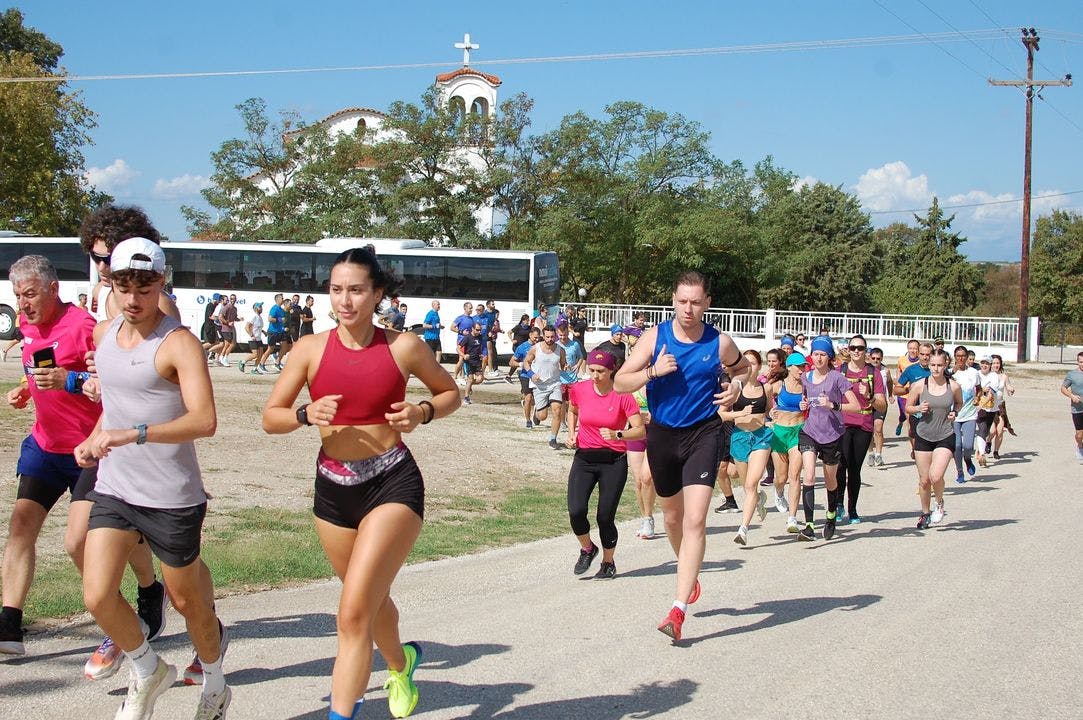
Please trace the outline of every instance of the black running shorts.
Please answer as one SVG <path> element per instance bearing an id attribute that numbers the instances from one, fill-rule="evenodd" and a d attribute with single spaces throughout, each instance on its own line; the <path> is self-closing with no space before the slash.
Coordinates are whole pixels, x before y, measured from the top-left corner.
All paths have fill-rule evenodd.
<path id="1" fill-rule="evenodd" d="M 722 421 L 716 415 L 695 425 L 682 428 L 669 428 L 652 421 L 647 427 L 647 457 L 657 495 L 661 497 L 672 497 L 689 485 L 705 485 L 714 488 L 720 454 L 720 428 Z"/>

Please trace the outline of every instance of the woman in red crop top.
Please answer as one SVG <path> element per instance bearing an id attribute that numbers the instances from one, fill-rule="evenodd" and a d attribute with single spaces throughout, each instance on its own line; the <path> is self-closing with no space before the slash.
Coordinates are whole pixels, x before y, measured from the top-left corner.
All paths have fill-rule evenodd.
<path id="1" fill-rule="evenodd" d="M 375 327 L 371 317 L 383 296 L 394 291 L 395 281 L 367 249 L 351 249 L 338 256 L 331 267 L 329 289 L 332 308 L 339 321 L 337 328 L 299 339 L 263 410 L 263 428 L 270 434 L 288 433 L 308 424 L 318 426 L 322 445 L 317 462 L 314 507 L 316 530 L 328 558 L 343 584 L 337 618 L 339 646 L 331 681 L 331 719 L 355 717 L 370 676 L 374 641 L 389 667 L 388 698 L 392 716 L 404 717 L 413 711 L 419 696 L 411 677 L 422 656 L 417 643 L 399 644 L 398 611 L 389 594 L 391 584 L 417 539 L 423 519 L 424 484 L 415 462 L 400 435 L 454 411 L 461 405 L 457 386 L 417 335 Z M 431 401 L 405 402 L 406 379 L 414 374 L 432 393 Z M 306 383 L 313 402 L 294 408 L 294 403 Z"/>

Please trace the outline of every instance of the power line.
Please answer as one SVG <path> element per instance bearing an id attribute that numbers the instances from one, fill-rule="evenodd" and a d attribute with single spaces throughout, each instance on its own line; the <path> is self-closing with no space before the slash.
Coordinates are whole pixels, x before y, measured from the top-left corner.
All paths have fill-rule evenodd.
<path id="1" fill-rule="evenodd" d="M 941 205 L 941 209 L 961 209 L 1021 202 L 1024 198 L 1012 198 L 1012 199 L 989 201 L 977 203 L 950 205 Z M 924 212 L 928 210 L 928 207 L 921 208 L 900 210 L 889 210 L 867 211 L 869 215 L 911 213 Z M 1033 199 L 1043 199 L 1083 194 L 1083 190 L 1072 191 L 1033 196 Z"/>
<path id="2" fill-rule="evenodd" d="M 926 34 L 882 36 L 699 48 L 533 57 L 472 61 L 470 67 L 527 64 L 583 62 L 738 54 L 752 54 L 886 46 L 959 41 L 959 32 Z M 0 78 L 0 83 L 47 83 L 96 81 L 230 77 L 338 72 L 361 72 L 448 67 L 449 62 L 440 61 L 410 63 L 310 68 L 297 68 L 250 70 L 84 75 Z M 987 40 L 995 39 L 1000 33 L 999 28 L 968 31 L 969 36 Z"/>
<path id="3" fill-rule="evenodd" d="M 964 37 L 980 51 L 1010 73 L 1014 72 L 1011 68 L 987 51 L 956 28 L 950 22 L 931 7 L 923 0 L 917 0 L 919 3 L 951 29 Z"/>
<path id="4" fill-rule="evenodd" d="M 974 0 L 969 0 L 970 4 L 980 12 L 991 22 L 996 26 L 1001 26 L 1001 24 L 991 17 L 989 13 Z M 1002 27 L 1002 30 L 1007 39 L 1011 40 L 1013 44 L 1017 41 L 1017 38 L 1010 33 L 1008 28 Z M 1039 66 L 1051 74 L 1055 74 L 1039 60 L 1037 60 Z"/>
<path id="5" fill-rule="evenodd" d="M 957 62 L 975 74 L 984 79 L 985 75 L 977 70 L 941 45 L 932 39 L 930 35 L 923 33 L 888 7 L 878 0 L 873 0 L 873 2 L 912 30 L 925 38 L 935 46 Z M 954 36 L 954 33 L 947 33 L 945 35 Z"/>

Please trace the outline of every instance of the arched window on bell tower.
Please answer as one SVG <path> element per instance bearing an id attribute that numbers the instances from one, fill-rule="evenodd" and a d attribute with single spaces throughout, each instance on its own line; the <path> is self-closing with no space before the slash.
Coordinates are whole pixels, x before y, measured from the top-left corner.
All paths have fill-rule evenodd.
<path id="1" fill-rule="evenodd" d="M 455 125 L 458 126 L 462 125 L 466 116 L 466 108 L 464 99 L 460 96 L 453 96 L 449 102 L 449 106 Z"/>

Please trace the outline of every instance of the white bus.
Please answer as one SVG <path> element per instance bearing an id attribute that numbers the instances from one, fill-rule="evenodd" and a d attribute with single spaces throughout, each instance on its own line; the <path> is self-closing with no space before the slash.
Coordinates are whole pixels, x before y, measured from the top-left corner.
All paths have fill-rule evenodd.
<path id="1" fill-rule="evenodd" d="M 504 333 L 498 343 L 498 353 L 511 354 L 511 346 L 506 334 L 524 313 L 532 316 L 542 302 L 549 308 L 551 318 L 556 316 L 560 285 L 557 255 L 549 251 L 473 250 L 428 246 L 424 241 L 359 238 L 328 238 L 314 244 L 213 242 L 163 242 L 167 260 L 167 276 L 185 324 L 198 334 L 203 324 L 206 305 L 215 292 L 238 295 L 238 343 L 249 340 L 243 326 L 252 315 L 252 303 L 264 301 L 264 317 L 276 293 L 314 297 L 315 332 L 332 327 L 327 287 L 331 264 L 340 251 L 372 244 L 380 261 L 404 281 L 399 293 L 400 301 L 408 305 L 406 328 L 419 328 L 434 299 L 441 301 L 442 351 L 450 356 L 455 353 L 456 336 L 450 329 L 453 319 L 462 313 L 463 303 L 495 300 Z"/>
<path id="2" fill-rule="evenodd" d="M 56 269 L 60 285 L 59 295 L 63 301 L 76 302 L 80 293 L 89 295 L 92 284 L 89 258 L 82 250 L 78 238 L 47 238 L 22 235 L 5 231 L 0 234 L 0 340 L 7 341 L 15 336 L 17 308 L 12 285 L 9 279 L 9 267 L 18 259 L 27 255 L 42 255 L 48 258 Z"/>

